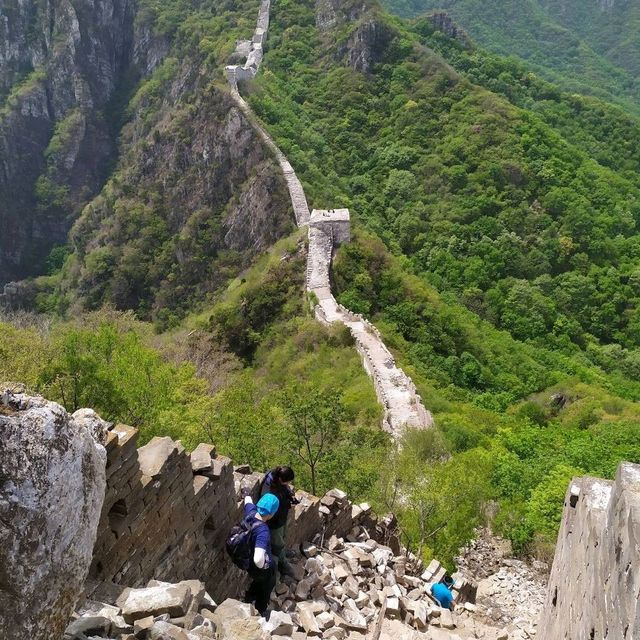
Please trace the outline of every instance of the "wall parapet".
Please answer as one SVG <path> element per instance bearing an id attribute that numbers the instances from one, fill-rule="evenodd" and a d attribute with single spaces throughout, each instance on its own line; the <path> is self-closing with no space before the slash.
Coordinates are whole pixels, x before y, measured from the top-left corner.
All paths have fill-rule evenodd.
<path id="1" fill-rule="evenodd" d="M 589 477 L 573 478 L 565 497 L 564 510 L 548 587 L 547 597 L 539 627 L 539 637 L 560 640 L 592 639 L 597 640 L 630 640 L 640 637 L 640 501 L 640 464 L 622 463 L 618 468 L 615 480 L 610 481 Z"/>
<path id="2" fill-rule="evenodd" d="M 194 578 L 202 581 L 214 599 L 219 600 L 240 595 L 246 587 L 246 575 L 231 563 L 225 551 L 225 540 L 232 525 L 242 518 L 241 488 L 247 487 L 257 499 L 262 474 L 252 472 L 247 465 L 234 467 L 230 459 L 217 453 L 214 445 L 200 444 L 189 454 L 180 442 L 167 437 L 155 437 L 146 445 L 136 449 L 138 433 L 133 427 L 117 424 L 110 426 L 106 434 L 106 490 L 89 577 L 92 582 L 109 583 L 131 587 L 143 586 L 152 579 L 174 582 Z M 288 544 L 292 546 L 319 537 L 348 536 L 355 527 L 365 526 L 371 538 L 399 549 L 393 520 L 378 520 L 367 505 L 353 505 L 340 490 L 333 490 L 320 498 L 301 491 L 296 493 L 301 502 L 291 511 L 288 529 Z"/>

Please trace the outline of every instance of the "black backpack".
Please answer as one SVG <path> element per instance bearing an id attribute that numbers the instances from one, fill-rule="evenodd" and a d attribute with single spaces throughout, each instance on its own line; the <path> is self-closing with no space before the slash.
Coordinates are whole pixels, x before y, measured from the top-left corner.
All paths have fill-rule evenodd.
<path id="1" fill-rule="evenodd" d="M 234 564 L 243 570 L 248 571 L 253 564 L 253 560 L 254 546 L 251 542 L 251 533 L 259 526 L 264 524 L 258 520 L 250 524 L 244 518 L 240 523 L 233 526 L 228 536 L 226 543 L 226 549 Z"/>

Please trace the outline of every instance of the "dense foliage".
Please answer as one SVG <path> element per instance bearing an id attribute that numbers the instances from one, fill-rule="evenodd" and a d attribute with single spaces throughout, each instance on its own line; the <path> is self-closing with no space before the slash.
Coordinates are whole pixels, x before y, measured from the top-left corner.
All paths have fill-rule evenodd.
<path id="1" fill-rule="evenodd" d="M 598 0 L 572 0 L 560 2 L 553 0 L 504 0 L 488 3 L 481 0 L 383 0 L 386 7 L 402 16 L 411 17 L 443 9 L 482 46 L 501 55 L 516 56 L 526 61 L 530 68 L 570 90 L 618 101 L 637 113 L 640 87 L 637 80 L 637 73 L 640 66 L 640 53 L 638 34 L 638 9 L 634 2 L 613 2 L 605 5 Z"/>

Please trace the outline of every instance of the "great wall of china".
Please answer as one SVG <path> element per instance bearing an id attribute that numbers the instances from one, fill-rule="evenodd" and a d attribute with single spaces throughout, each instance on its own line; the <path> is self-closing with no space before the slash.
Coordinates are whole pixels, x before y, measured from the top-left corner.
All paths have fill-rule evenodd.
<path id="1" fill-rule="evenodd" d="M 269 26 L 270 0 L 262 0 L 253 39 L 237 42 L 235 56 L 247 59 L 243 65 L 228 65 L 225 69 L 234 100 L 256 129 L 262 139 L 275 155 L 284 175 L 290 195 L 297 226 L 308 226 L 308 258 L 306 280 L 306 291 L 314 296 L 316 319 L 325 324 L 339 322 L 348 327 L 366 371 L 373 381 L 377 397 L 384 409 L 382 427 L 398 441 L 406 427 L 420 429 L 432 427 L 434 423 L 432 415 L 424 406 L 414 383 L 396 363 L 394 357 L 384 343 L 379 331 L 360 314 L 353 313 L 337 302 L 331 291 L 330 268 L 333 253 L 336 247 L 350 239 L 350 215 L 347 209 L 310 211 L 302 185 L 289 161 L 260 123 L 239 91 L 238 83 L 255 77 L 260 67 Z"/>
<path id="2" fill-rule="evenodd" d="M 614 481 L 575 477 L 568 488 L 546 598 L 538 619 L 525 628 L 516 621 L 503 629 L 490 622 L 500 595 L 493 587 L 485 591 L 486 605 L 467 603 L 451 615 L 429 601 L 429 586 L 445 572 L 436 560 L 423 573 L 406 570 L 407 555 L 400 545 L 392 517 L 377 518 L 366 504 L 354 505 L 337 489 L 320 498 L 302 492 L 289 522 L 288 545 L 307 544 L 308 557 L 299 558 L 302 579 L 278 584 L 274 598 L 277 616 L 267 627 L 248 606 L 232 600 L 214 603 L 243 593 L 248 578 L 230 563 L 223 546 L 230 526 L 240 517 L 240 489 L 247 486 L 255 496 L 261 476 L 217 453 L 213 445 L 201 444 L 189 454 L 179 442 L 159 436 L 138 449 L 136 428 L 103 422 L 93 411 L 84 409 L 69 416 L 62 407 L 9 387 L 0 389 L 0 475 L 3 479 L 0 503 L 0 640 L 48 640 L 60 638 L 66 627 L 66 639 L 113 638 L 120 640 L 251 640 L 319 638 L 401 640 L 457 640 L 480 637 L 490 640 L 640 640 L 640 465 L 621 463 Z M 228 70 L 233 95 L 278 158 L 288 184 L 298 225 L 309 227 L 308 291 L 317 297 L 316 316 L 321 322 L 341 321 L 350 329 L 385 410 L 386 428 L 394 432 L 418 416 L 416 427 L 432 423 L 408 377 L 400 385 L 384 376 L 385 370 L 399 372 L 374 326 L 339 305 L 331 294 L 329 272 L 334 247 L 350 239 L 349 216 L 346 210 L 309 211 L 303 189 L 291 165 L 258 123 L 237 90 L 236 77 L 253 78 L 259 66 L 269 18 L 269 0 L 262 0 L 259 25 L 251 45 L 241 45 L 248 61 L 239 74 Z M 492 576 L 494 586 L 507 583 L 506 592 L 517 588 L 503 571 L 517 562 L 511 560 Z M 510 593 L 527 610 L 533 603 L 525 593 Z M 396 397 L 390 392 L 407 384 L 407 395 Z M 461 596 L 466 583 L 461 578 L 456 587 Z M 81 607 L 66 626 L 77 602 Z"/>

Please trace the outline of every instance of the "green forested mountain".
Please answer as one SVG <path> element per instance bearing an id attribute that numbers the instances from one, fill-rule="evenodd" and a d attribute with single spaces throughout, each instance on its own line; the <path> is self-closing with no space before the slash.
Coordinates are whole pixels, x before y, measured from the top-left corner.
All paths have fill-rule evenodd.
<path id="1" fill-rule="evenodd" d="M 637 77 L 640 61 L 640 5 L 633 0 L 615 0 L 608 2 L 597 0 L 502 0 L 495 2 L 483 2 L 479 0 L 386 0 L 385 6 L 402 16 L 411 17 L 439 10 L 445 11 L 480 44 L 487 49 L 501 54 L 514 56 L 527 61 L 531 68 L 548 79 L 562 84 L 566 90 L 590 94 L 618 101 L 637 113 L 640 95 Z"/>
<path id="2" fill-rule="evenodd" d="M 338 300 L 372 319 L 435 417 L 437 429 L 409 435 L 399 455 L 379 430 L 380 409 L 346 332 L 317 325 L 304 295 L 305 237 L 294 229 L 285 187 L 275 162 L 231 100 L 221 71 L 238 37 L 250 37 L 258 2 L 201 2 L 198 7 L 176 0 L 149 8 L 155 31 L 170 41 L 164 60 L 122 98 L 118 157 L 100 193 L 83 208 L 49 273 L 20 285 L 22 304 L 55 317 L 54 323 L 11 314 L 0 328 L 0 379 L 19 379 L 71 408 L 89 404 L 109 418 L 139 425 L 143 440 L 165 432 L 192 445 L 201 440 L 216 440 L 219 450 L 261 468 L 281 460 L 296 462 L 293 423 L 303 414 L 330 422 L 336 444 L 319 463 L 320 490 L 336 483 L 380 508 L 398 510 L 407 541 L 448 561 L 486 517 L 521 550 L 544 554 L 556 531 L 567 479 L 578 473 L 612 476 L 620 459 L 640 461 L 640 234 L 640 121 L 632 114 L 596 98 L 573 95 L 574 87 L 541 80 L 525 64 L 448 37 L 425 18 L 409 22 L 391 16 L 375 3 L 299 0 L 274 1 L 265 58 L 257 79 L 241 88 L 255 112 L 294 165 L 313 207 L 349 206 L 354 224 L 353 241 L 338 250 L 332 276 Z M 303 465 L 299 475 L 307 489 L 312 479 Z"/>

